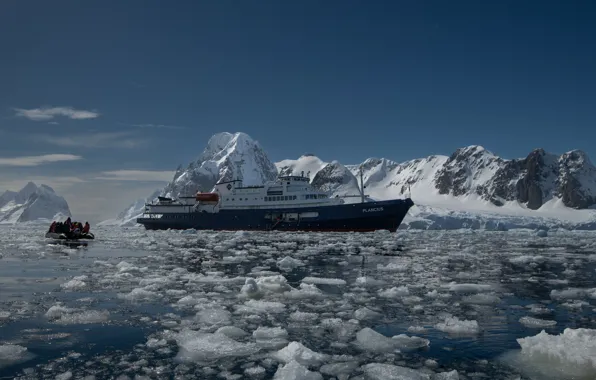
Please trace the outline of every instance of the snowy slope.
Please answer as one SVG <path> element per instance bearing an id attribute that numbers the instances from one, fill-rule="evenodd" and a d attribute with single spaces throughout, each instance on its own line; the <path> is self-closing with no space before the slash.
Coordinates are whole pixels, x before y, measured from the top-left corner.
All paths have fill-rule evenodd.
<path id="1" fill-rule="evenodd" d="M 0 224 L 10 224 L 40 221 L 44 222 L 55 219 L 71 216 L 68 204 L 64 198 L 56 194 L 52 188 L 46 185 L 37 186 L 33 182 L 29 182 L 25 187 L 18 192 L 10 191 L 6 191 L 0 198 Z"/>
<path id="2" fill-rule="evenodd" d="M 314 155 L 308 154 L 310 155 L 304 155 L 296 160 L 287 159 L 276 163 L 274 163 L 280 175 L 302 175 L 310 177 L 312 179 L 316 174 L 318 172 L 325 167 L 328 163 L 324 162 Z"/>

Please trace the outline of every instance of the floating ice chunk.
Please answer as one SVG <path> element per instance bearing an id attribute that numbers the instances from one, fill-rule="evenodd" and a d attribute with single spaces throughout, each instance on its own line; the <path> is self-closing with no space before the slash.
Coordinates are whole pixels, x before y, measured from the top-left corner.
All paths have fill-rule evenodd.
<path id="1" fill-rule="evenodd" d="M 233 326 L 223 326 L 216 330 L 216 334 L 217 333 L 223 334 L 233 339 L 236 338 L 240 338 L 245 336 L 249 334 L 245 331 L 237 327 Z"/>
<path id="2" fill-rule="evenodd" d="M 391 338 L 385 336 L 367 327 L 360 330 L 356 335 L 356 341 L 355 343 L 361 350 L 380 353 L 381 352 L 390 352 L 399 351 L 397 348 L 398 342 Z"/>
<path id="3" fill-rule="evenodd" d="M 534 328 L 540 328 L 556 326 L 557 322 L 553 320 L 545 320 L 526 316 L 525 317 L 521 317 L 519 320 L 520 323 L 527 327 Z"/>
<path id="4" fill-rule="evenodd" d="M 101 323 L 106 322 L 109 318 L 109 312 L 106 310 L 87 310 L 85 311 L 75 312 L 71 314 L 64 314 L 59 318 L 53 321 L 54 323 L 66 325 L 77 324 L 90 324 Z"/>
<path id="5" fill-rule="evenodd" d="M 292 361 L 282 366 L 279 367 L 274 376 L 274 380 L 324 380 L 321 374 L 317 372 L 310 371 L 305 367 L 296 361 Z"/>
<path id="6" fill-rule="evenodd" d="M 46 313 L 45 312 L 45 316 L 48 318 L 58 318 L 65 314 L 73 312 L 76 309 L 67 308 L 63 306 L 59 305 L 55 305 L 51 307 L 50 307 Z"/>
<path id="7" fill-rule="evenodd" d="M 177 305 L 183 305 L 192 306 L 196 305 L 199 301 L 192 296 L 190 295 L 188 295 L 182 298 L 177 301 Z"/>
<path id="8" fill-rule="evenodd" d="M 494 294 L 475 294 L 462 297 L 462 302 L 467 304 L 488 305 L 498 304 L 501 302 L 501 298 Z"/>
<path id="9" fill-rule="evenodd" d="M 541 304 L 531 304 L 526 306 L 526 308 L 528 308 L 530 313 L 538 315 L 551 314 L 552 310 L 548 308 Z"/>
<path id="10" fill-rule="evenodd" d="M 126 294 L 119 294 L 118 297 L 126 300 L 135 302 L 138 301 L 145 301 L 156 300 L 162 297 L 159 293 L 152 291 L 147 290 L 143 288 L 135 288 L 130 292 Z"/>
<path id="11" fill-rule="evenodd" d="M 280 327 L 262 327 L 262 326 L 256 329 L 252 334 L 256 341 L 259 346 L 270 349 L 273 349 L 282 347 L 288 343 L 288 332 L 284 329 Z"/>
<path id="12" fill-rule="evenodd" d="M 423 333 L 427 331 L 425 327 L 421 326 L 411 326 L 407 328 L 408 332 L 417 333 Z"/>
<path id="13" fill-rule="evenodd" d="M 576 329 L 566 328 L 561 335 L 551 335 L 543 331 L 534 336 L 516 339 L 522 349 L 519 358 L 522 363 L 548 378 L 565 379 L 596 379 L 596 330 L 580 328 Z"/>
<path id="14" fill-rule="evenodd" d="M 282 293 L 291 289 L 291 285 L 287 284 L 287 279 L 282 275 L 275 275 L 269 276 L 259 277 L 256 281 L 259 289 L 264 291 L 276 293 Z"/>
<path id="15" fill-rule="evenodd" d="M 560 300 L 565 299 L 579 299 L 587 296 L 587 290 L 580 288 L 570 288 L 562 290 L 551 290 L 550 295 L 552 299 Z"/>
<path id="16" fill-rule="evenodd" d="M 355 283 L 356 285 L 363 286 L 380 286 L 385 284 L 385 282 L 384 281 L 373 278 L 371 277 L 364 276 L 356 278 Z"/>
<path id="17" fill-rule="evenodd" d="M 397 343 L 397 347 L 402 350 L 414 350 L 420 348 L 427 347 L 430 345 L 430 341 L 427 339 L 414 336 L 409 336 L 405 334 L 399 334 L 391 338 Z"/>
<path id="18" fill-rule="evenodd" d="M 312 322 L 317 320 L 318 319 L 318 315 L 319 314 L 315 313 L 297 311 L 292 313 L 291 313 L 289 317 L 291 321 L 308 322 Z"/>
<path id="19" fill-rule="evenodd" d="M 241 291 L 241 296 L 245 297 L 246 298 L 252 298 L 257 299 L 262 297 L 264 293 L 260 290 L 258 285 L 255 279 L 251 278 L 246 278 L 245 283 L 242 287 L 240 293 Z"/>
<path id="20" fill-rule="evenodd" d="M 388 364 L 372 363 L 361 367 L 365 374 L 367 380 L 431 380 L 431 375 L 412 369 L 405 367 Z"/>
<path id="21" fill-rule="evenodd" d="M 9 319 L 11 314 L 10 312 L 6 311 L 0 311 L 0 321 L 4 321 Z"/>
<path id="22" fill-rule="evenodd" d="M 244 303 L 244 305 L 236 305 L 235 307 L 237 312 L 246 314 L 265 313 L 281 313 L 285 311 L 286 306 L 282 303 L 274 301 L 249 300 Z"/>
<path id="23" fill-rule="evenodd" d="M 294 341 L 290 343 L 282 349 L 272 354 L 272 357 L 281 362 L 288 363 L 295 361 L 307 367 L 315 367 L 320 366 L 323 362 L 327 360 L 328 356 L 324 354 L 318 353 L 306 347 L 302 344 Z"/>
<path id="24" fill-rule="evenodd" d="M 408 270 L 409 270 L 410 264 L 408 263 L 389 263 L 385 266 L 384 266 L 380 264 L 377 265 L 377 270 L 383 271 L 387 271 L 404 272 Z"/>
<path id="25" fill-rule="evenodd" d="M 28 352 L 27 348 L 19 345 L 8 344 L 6 345 L 0 345 L 0 369 L 4 367 L 26 361 L 32 358 L 34 356 Z"/>
<path id="26" fill-rule="evenodd" d="M 266 374 L 266 369 L 260 366 L 256 366 L 254 367 L 250 367 L 245 369 L 244 372 L 245 376 L 252 378 L 259 379 L 263 378 Z"/>
<path id="27" fill-rule="evenodd" d="M 197 321 L 203 324 L 210 325 L 227 325 L 231 323 L 231 313 L 225 309 L 220 307 L 207 307 L 197 312 L 196 317 Z"/>
<path id="28" fill-rule="evenodd" d="M 65 372 L 60 374 L 55 377 L 55 380 L 68 380 L 72 379 L 73 375 L 71 371 L 67 371 Z"/>
<path id="29" fill-rule="evenodd" d="M 452 371 L 438 373 L 433 376 L 433 380 L 458 380 L 460 379 L 459 374 L 457 370 L 452 370 Z"/>
<path id="30" fill-rule="evenodd" d="M 393 287 L 388 289 L 378 291 L 379 296 L 386 298 L 397 298 L 407 296 L 410 294 L 409 290 L 407 286 L 401 286 L 397 287 Z"/>
<path id="31" fill-rule="evenodd" d="M 474 293 L 487 292 L 493 290 L 493 286 L 486 284 L 461 283 L 451 283 L 447 286 L 450 291 L 461 293 Z"/>
<path id="32" fill-rule="evenodd" d="M 379 319 L 383 317 L 383 314 L 380 313 L 372 310 L 366 307 L 362 307 L 354 311 L 354 318 L 360 320 L 370 320 Z"/>
<path id="33" fill-rule="evenodd" d="M 320 326 L 329 331 L 334 335 L 333 337 L 336 341 L 341 342 L 346 342 L 351 339 L 356 331 L 360 328 L 359 321 L 354 319 L 345 322 L 338 318 L 327 318 L 320 321 Z"/>
<path id="34" fill-rule="evenodd" d="M 299 289 L 292 288 L 291 291 L 284 293 L 284 296 L 291 299 L 299 299 L 316 298 L 320 298 L 324 297 L 324 294 L 316 285 L 312 284 L 301 283 L 299 286 Z"/>
<path id="35" fill-rule="evenodd" d="M 449 333 L 449 334 L 460 335 L 477 334 L 480 330 L 479 326 L 476 320 L 460 320 L 454 316 L 452 317 L 447 317 L 444 322 L 435 324 L 435 328 L 438 330 Z"/>
<path id="36" fill-rule="evenodd" d="M 149 348 L 156 348 L 163 347 L 167 345 L 167 341 L 164 339 L 159 339 L 151 338 L 147 340 L 146 346 Z"/>
<path id="37" fill-rule="evenodd" d="M 290 271 L 298 267 L 303 266 L 304 266 L 304 262 L 298 259 L 293 258 L 288 256 L 284 257 L 284 258 L 277 261 L 277 266 L 282 270 L 286 271 Z"/>
<path id="38" fill-rule="evenodd" d="M 118 268 L 119 272 L 130 272 L 139 271 L 139 268 L 125 261 L 122 261 L 115 266 Z"/>
<path id="39" fill-rule="evenodd" d="M 320 369 L 319 369 L 321 373 L 326 374 L 324 375 L 334 376 L 340 379 L 347 379 L 352 372 L 359 366 L 359 363 L 354 361 L 350 361 L 346 362 L 343 362 L 327 364 L 322 365 Z"/>
<path id="40" fill-rule="evenodd" d="M 346 281 L 342 279 L 334 278 L 326 278 L 310 277 L 306 277 L 302 279 L 303 284 L 304 283 L 311 284 L 316 284 L 337 285 L 346 285 Z"/>
<path id="41" fill-rule="evenodd" d="M 75 277 L 69 281 L 60 285 L 62 289 L 70 290 L 84 289 L 87 285 L 84 281 L 87 280 L 88 277 L 83 275 L 84 276 L 79 276 Z"/>
<path id="42" fill-rule="evenodd" d="M 221 333 L 204 333 L 188 330 L 182 330 L 175 338 L 180 349 L 177 356 L 178 360 L 189 362 L 207 362 L 224 358 L 249 356 L 261 350 L 255 343 L 241 343 L 236 341 Z"/>

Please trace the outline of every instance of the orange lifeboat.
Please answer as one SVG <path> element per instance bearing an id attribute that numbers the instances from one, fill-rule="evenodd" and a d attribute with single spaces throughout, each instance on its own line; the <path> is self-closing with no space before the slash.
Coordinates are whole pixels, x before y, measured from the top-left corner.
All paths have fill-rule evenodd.
<path id="1" fill-rule="evenodd" d="M 198 192 L 195 197 L 196 201 L 205 202 L 215 202 L 215 203 L 219 202 L 219 194 L 215 193 L 204 193 Z"/>

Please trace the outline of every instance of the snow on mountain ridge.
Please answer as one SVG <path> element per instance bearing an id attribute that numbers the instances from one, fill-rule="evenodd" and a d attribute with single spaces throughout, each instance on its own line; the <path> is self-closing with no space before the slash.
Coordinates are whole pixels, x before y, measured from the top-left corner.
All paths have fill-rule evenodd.
<path id="1" fill-rule="evenodd" d="M 198 190 L 210 191 L 217 180 L 242 179 L 246 185 L 261 184 L 273 179 L 278 175 L 298 175 L 310 173 L 311 184 L 331 195 L 359 195 L 359 168 L 362 166 L 365 191 L 373 199 L 392 199 L 410 196 L 421 208 L 453 210 L 461 214 L 470 211 L 491 213 L 495 215 L 522 215 L 529 216 L 577 218 L 588 221 L 595 217 L 590 209 L 580 213 L 566 207 L 587 208 L 596 204 L 596 170 L 585 153 L 577 150 L 567 152 L 559 156 L 547 153 L 542 149 L 534 149 L 526 158 L 512 159 L 502 159 L 481 145 L 472 145 L 457 149 L 451 156 L 434 155 L 398 163 L 384 158 L 370 158 L 357 165 L 343 165 L 336 161 L 326 163 L 313 154 L 306 154 L 295 160 L 288 159 L 272 164 L 258 144 L 245 133 L 224 133 L 213 135 L 197 161 L 191 162 L 186 169 L 179 167 L 173 181 L 161 192 L 170 196 L 189 195 Z M 144 201 L 138 203 L 133 209 L 141 205 Z"/>
<path id="2" fill-rule="evenodd" d="M 52 188 L 44 184 L 37 186 L 33 182 L 29 182 L 19 192 L 7 191 L 0 197 L 0 224 L 11 224 L 24 222 L 43 221 L 48 221 L 60 217 L 71 216 L 69 206 L 64 198 L 56 194 Z"/>

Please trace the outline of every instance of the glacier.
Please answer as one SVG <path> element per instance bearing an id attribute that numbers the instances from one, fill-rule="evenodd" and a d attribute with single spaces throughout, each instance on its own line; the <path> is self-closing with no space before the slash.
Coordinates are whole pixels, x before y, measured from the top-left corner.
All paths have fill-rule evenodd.
<path id="1" fill-rule="evenodd" d="M 462 228 L 500 230 L 519 228 L 549 229 L 554 228 L 596 230 L 596 169 L 584 152 L 574 150 L 558 156 L 536 148 L 525 158 L 508 160 L 497 156 L 482 146 L 474 145 L 457 149 L 451 156 L 433 155 L 400 163 L 384 158 L 370 158 L 358 165 L 344 165 L 338 161 L 326 162 L 312 154 L 306 154 L 296 159 L 287 159 L 272 163 L 259 143 L 243 132 L 232 133 L 224 132 L 213 135 L 200 156 L 185 167 L 178 168 L 171 183 L 147 197 L 134 202 L 116 218 L 101 223 L 105 225 L 135 226 L 136 218 L 142 214 L 145 202 L 151 201 L 159 195 L 174 196 L 187 195 L 199 191 L 210 191 L 219 180 L 242 179 L 246 185 L 256 185 L 275 179 L 277 175 L 307 175 L 313 186 L 332 195 L 349 196 L 345 202 L 359 202 L 359 172 L 361 167 L 367 200 L 378 200 L 411 197 L 415 204 L 400 227 L 404 229 L 458 229 Z"/>
<path id="2" fill-rule="evenodd" d="M 67 202 L 62 196 L 57 195 L 53 189 L 46 185 L 42 184 L 38 186 L 32 182 L 28 182 L 20 191 L 16 192 L 8 190 L 3 193 L 0 197 L 0 224 L 12 224 L 30 222 L 48 223 L 52 220 L 59 220 L 72 216 Z"/>

